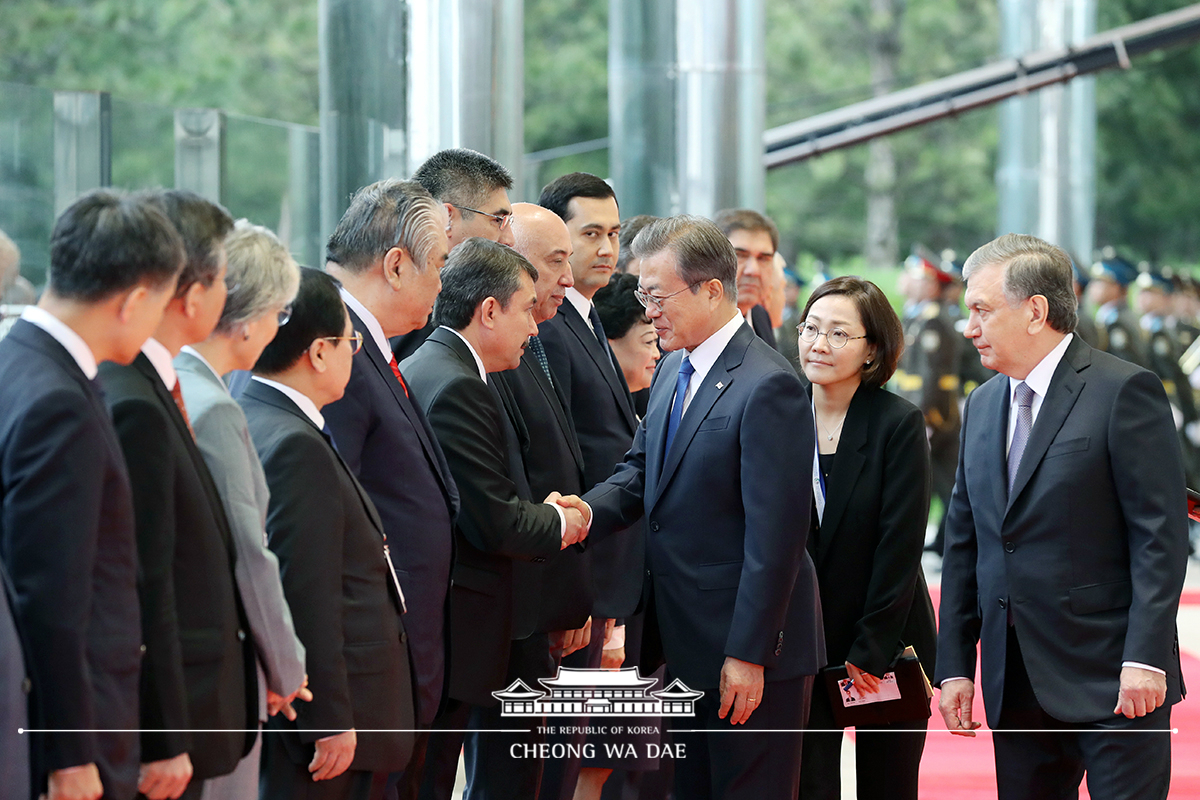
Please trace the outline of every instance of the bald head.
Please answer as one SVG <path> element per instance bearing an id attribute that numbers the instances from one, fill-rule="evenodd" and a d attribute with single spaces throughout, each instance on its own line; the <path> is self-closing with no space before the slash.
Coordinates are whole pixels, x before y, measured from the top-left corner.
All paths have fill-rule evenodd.
<path id="1" fill-rule="evenodd" d="M 574 285 L 569 259 L 572 252 L 571 238 L 566 225 L 560 217 L 547 209 L 530 203 L 515 203 L 512 212 L 512 228 L 515 241 L 514 249 L 531 262 L 538 272 L 538 279 L 536 283 L 537 303 L 534 309 L 535 322 L 540 323 L 553 317 L 564 300 L 566 289 Z"/>
<path id="2" fill-rule="evenodd" d="M 16 282 L 19 275 L 20 252 L 15 243 L 4 232 L 0 230 L 0 297 Z"/>

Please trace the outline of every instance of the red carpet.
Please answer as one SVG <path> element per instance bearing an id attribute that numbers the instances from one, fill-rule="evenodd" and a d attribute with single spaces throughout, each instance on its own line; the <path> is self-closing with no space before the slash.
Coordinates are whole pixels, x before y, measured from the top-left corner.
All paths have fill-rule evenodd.
<path id="1" fill-rule="evenodd" d="M 993 800 L 996 796 L 996 781 L 991 738 L 984 727 L 974 740 L 948 734 L 936 707 L 937 693 L 935 690 L 935 705 L 921 767 L 921 800 Z M 1172 775 L 1170 797 L 1179 800 L 1200 800 L 1200 706 L 1194 701 L 1177 704 L 1172 711 L 1172 725 L 1180 731 L 1172 738 Z M 1186 685 L 1200 692 L 1200 659 L 1184 651 L 1182 655 L 1182 666 Z M 981 698 L 977 693 L 975 720 L 985 720 Z M 1200 603 L 1200 594 L 1193 591 L 1183 598 L 1185 603 Z M 1080 798 L 1088 798 L 1085 784 L 1080 790 Z M 937 608 L 938 592 L 934 587 L 931 591 Z"/>

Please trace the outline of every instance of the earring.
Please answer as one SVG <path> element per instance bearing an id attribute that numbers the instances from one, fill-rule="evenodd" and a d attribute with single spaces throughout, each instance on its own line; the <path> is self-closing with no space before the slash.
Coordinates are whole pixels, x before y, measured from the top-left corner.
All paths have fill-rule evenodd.
<path id="1" fill-rule="evenodd" d="M 868 366 L 872 363 L 871 360 L 866 360 L 864 364 L 864 366 Z"/>

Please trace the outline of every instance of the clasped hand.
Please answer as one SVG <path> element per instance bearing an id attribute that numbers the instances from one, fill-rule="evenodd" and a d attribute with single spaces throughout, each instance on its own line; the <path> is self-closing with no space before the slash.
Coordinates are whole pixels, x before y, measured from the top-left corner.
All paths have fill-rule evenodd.
<path id="1" fill-rule="evenodd" d="M 556 504 L 563 509 L 566 519 L 566 529 L 563 534 L 561 548 L 564 549 L 569 546 L 583 541 L 587 536 L 591 521 L 591 511 L 585 502 L 576 495 L 563 496 L 558 492 L 551 492 L 544 501 L 545 503 Z"/>

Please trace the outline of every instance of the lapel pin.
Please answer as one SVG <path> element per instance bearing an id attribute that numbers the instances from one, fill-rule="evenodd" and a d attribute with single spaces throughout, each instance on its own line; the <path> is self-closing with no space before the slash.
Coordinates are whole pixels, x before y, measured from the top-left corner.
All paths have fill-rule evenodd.
<path id="1" fill-rule="evenodd" d="M 718 389 L 722 389 L 724 385 L 723 382 L 717 382 L 716 387 Z"/>

